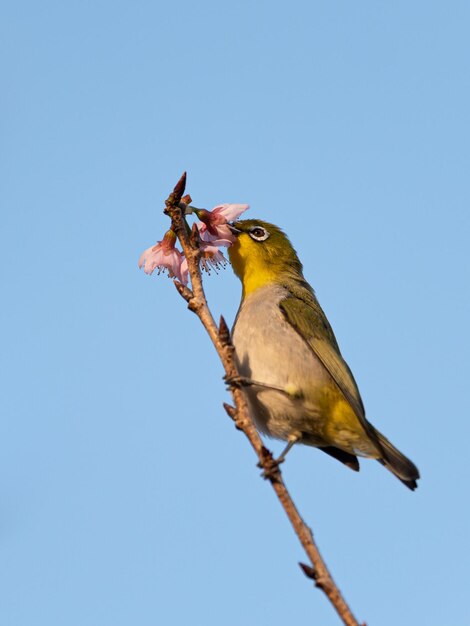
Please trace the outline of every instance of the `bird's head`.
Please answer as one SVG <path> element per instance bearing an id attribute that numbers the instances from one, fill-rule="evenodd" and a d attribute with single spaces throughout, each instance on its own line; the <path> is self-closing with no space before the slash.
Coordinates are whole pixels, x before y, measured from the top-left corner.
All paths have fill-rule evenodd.
<path id="1" fill-rule="evenodd" d="M 293 247 L 287 237 L 280 228 L 272 224 L 259 220 L 242 220 L 234 223 L 231 229 L 236 236 L 236 241 L 228 248 L 228 254 L 235 273 L 241 279 L 244 296 L 269 283 L 281 283 L 286 280 L 303 279 L 302 272 L 302 266 Z"/>

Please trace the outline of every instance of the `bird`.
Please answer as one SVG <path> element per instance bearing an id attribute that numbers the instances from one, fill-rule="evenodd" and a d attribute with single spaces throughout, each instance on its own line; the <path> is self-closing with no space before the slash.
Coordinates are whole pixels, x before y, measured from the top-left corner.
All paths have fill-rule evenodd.
<path id="1" fill-rule="evenodd" d="M 234 272 L 242 282 L 242 297 L 231 334 L 239 377 L 231 383 L 243 386 L 251 414 L 259 432 L 287 443 L 277 462 L 282 462 L 295 443 L 316 447 L 354 470 L 359 471 L 359 457 L 376 459 L 410 489 L 415 490 L 420 475 L 417 467 L 368 421 L 358 387 L 351 371 L 341 354 L 336 338 L 312 288 L 303 276 L 303 267 L 289 239 L 278 226 L 256 219 L 234 221 L 229 227 L 236 241 L 227 249 Z"/>

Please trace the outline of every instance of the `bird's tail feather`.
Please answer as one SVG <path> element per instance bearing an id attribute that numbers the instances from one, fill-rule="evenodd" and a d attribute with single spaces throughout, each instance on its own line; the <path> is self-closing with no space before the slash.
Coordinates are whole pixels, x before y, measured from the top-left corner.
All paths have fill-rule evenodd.
<path id="1" fill-rule="evenodd" d="M 377 460 L 382 464 L 409 488 L 413 490 L 417 488 L 417 481 L 420 477 L 419 471 L 412 461 L 410 460 L 391 444 L 389 440 L 378 431 L 374 429 L 383 456 Z"/>

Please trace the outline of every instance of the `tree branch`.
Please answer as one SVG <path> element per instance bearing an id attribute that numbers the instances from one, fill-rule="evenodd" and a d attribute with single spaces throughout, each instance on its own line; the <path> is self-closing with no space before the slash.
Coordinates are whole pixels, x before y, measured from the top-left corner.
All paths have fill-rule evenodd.
<path id="1" fill-rule="evenodd" d="M 245 396 L 241 388 L 232 385 L 231 391 L 235 407 L 224 403 L 224 408 L 239 430 L 243 431 L 258 457 L 258 464 L 264 471 L 265 478 L 269 481 L 286 513 L 311 565 L 299 564 L 306 576 L 314 581 L 316 586 L 324 592 L 346 626 L 360 626 L 335 583 L 315 543 L 311 529 L 304 522 L 285 485 L 280 468 L 272 454 L 264 445 L 252 419 Z M 188 195 L 182 200 L 186 182 L 185 172 L 166 201 L 165 213 L 171 218 L 172 227 L 180 242 L 187 260 L 192 290 L 175 280 L 174 284 L 179 293 L 188 303 L 188 308 L 198 316 L 205 328 L 221 360 L 227 379 L 236 379 L 238 375 L 229 329 L 222 316 L 218 327 L 208 306 L 204 291 L 200 269 L 200 255 L 197 232 L 188 233 L 184 213 L 184 205 L 190 203 L 191 199 Z"/>

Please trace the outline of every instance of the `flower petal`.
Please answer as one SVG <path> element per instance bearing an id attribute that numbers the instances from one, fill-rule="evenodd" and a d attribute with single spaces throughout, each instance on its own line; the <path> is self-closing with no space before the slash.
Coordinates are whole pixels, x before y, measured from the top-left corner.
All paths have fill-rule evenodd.
<path id="1" fill-rule="evenodd" d="M 226 204 L 218 205 L 212 209 L 212 213 L 224 217 L 226 221 L 231 221 L 235 220 L 244 212 L 249 208 L 249 204 L 232 204 L 228 203 Z"/>
<path id="2" fill-rule="evenodd" d="M 179 278 L 180 282 L 187 286 L 188 282 L 188 273 L 189 275 L 187 258 L 184 255 L 180 266 L 179 275 L 178 279 Z"/>
<path id="3" fill-rule="evenodd" d="M 201 265 L 205 271 L 209 272 L 211 268 L 218 270 L 222 265 L 222 267 L 226 265 L 227 261 L 222 253 L 217 246 L 210 244 L 202 244 L 201 247 L 202 256 L 201 257 Z"/>
<path id="4" fill-rule="evenodd" d="M 164 240 L 149 248 L 144 251 L 139 259 L 138 266 L 142 268 L 146 274 L 150 275 L 158 268 L 159 272 L 167 270 L 169 277 L 176 277 L 183 282 L 187 281 L 187 276 L 181 270 L 182 265 L 185 258 L 183 254 L 171 245 L 164 238 Z"/>
<path id="5" fill-rule="evenodd" d="M 213 227 L 212 229 L 215 234 L 213 234 L 207 229 L 205 224 L 199 223 L 198 224 L 199 231 L 202 242 L 210 243 L 215 246 L 221 246 L 228 247 L 233 244 L 236 239 L 235 235 L 231 231 L 229 227 L 225 224 L 221 224 Z"/>
<path id="6" fill-rule="evenodd" d="M 144 251 L 139 259 L 138 264 L 139 268 L 143 268 L 144 272 L 150 276 L 156 268 L 160 265 L 164 257 L 164 251 L 161 244 L 163 242 L 158 242 L 155 245 L 150 247 Z"/>

